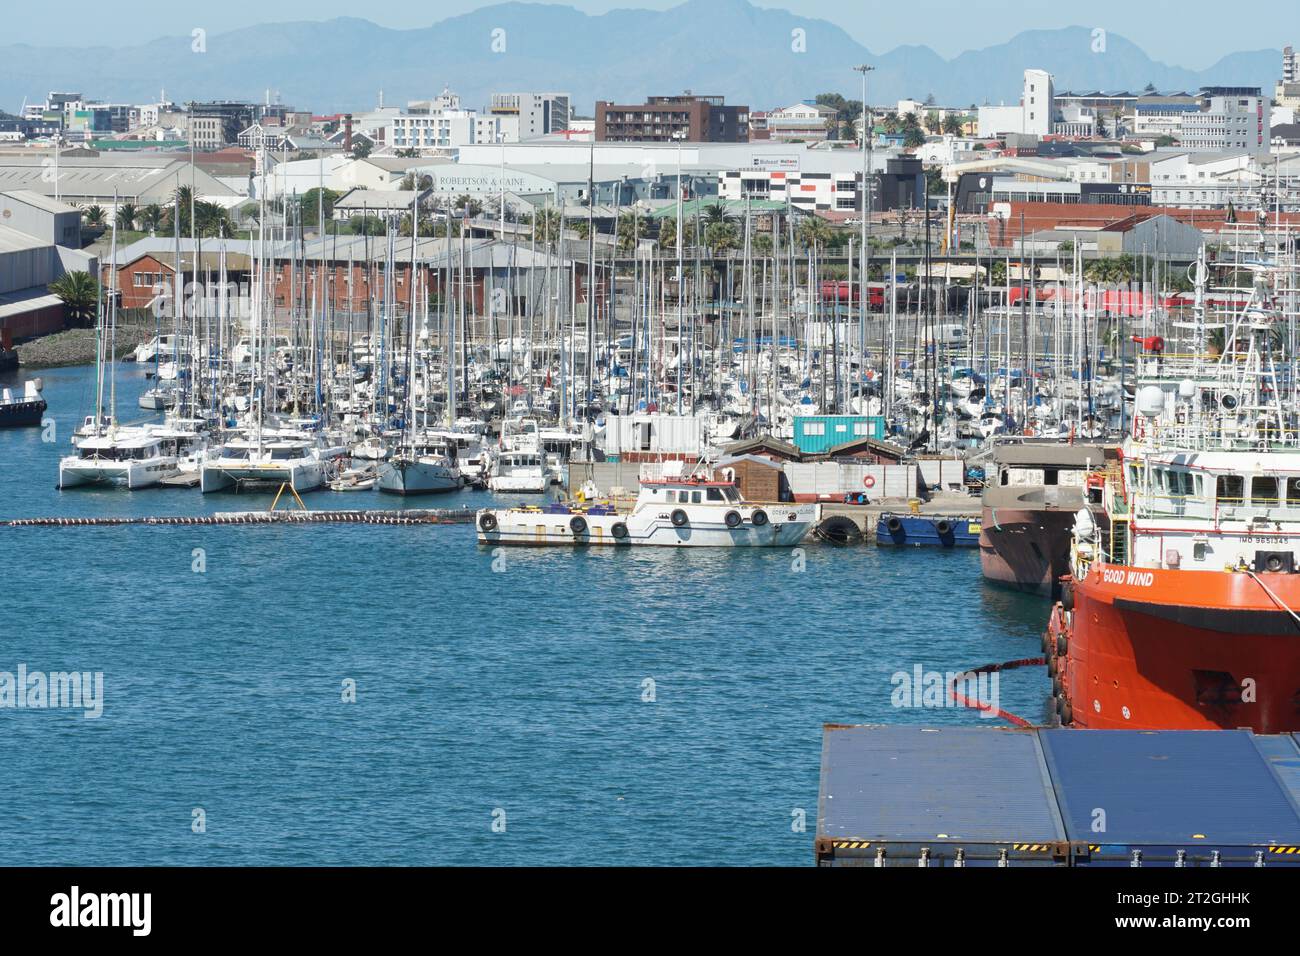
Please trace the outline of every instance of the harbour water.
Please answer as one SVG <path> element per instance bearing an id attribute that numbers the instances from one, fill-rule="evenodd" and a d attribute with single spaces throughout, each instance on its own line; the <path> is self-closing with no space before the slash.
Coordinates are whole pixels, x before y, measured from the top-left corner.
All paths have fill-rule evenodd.
<path id="1" fill-rule="evenodd" d="M 1038 654 L 1046 603 L 982 584 L 977 552 L 851 548 L 584 551 L 479 548 L 470 525 L 419 526 L 311 525 L 242 527 L 0 528 L 0 670 L 103 672 L 103 715 L 89 720 L 80 711 L 1 708 L 6 784 L 0 791 L 0 864 L 807 864 L 812 861 L 822 722 L 996 723 L 963 708 L 895 708 L 893 675 L 915 669 L 950 671 Z M 39 430 L 0 432 L 0 519 L 54 515 L 190 514 L 265 508 L 269 495 L 201 495 L 196 489 L 56 491 L 57 459 L 93 398 L 93 368 L 41 372 L 58 441 L 45 443 Z M 1041 668 L 1001 674 L 1000 707 L 1036 721 L 1046 718 Z M 402 500 L 378 494 L 321 492 L 306 497 L 308 507 L 399 507 Z M 118 406 L 135 420 L 143 370 L 120 368 Z M 492 496 L 465 490 L 418 505 L 479 507 Z"/>

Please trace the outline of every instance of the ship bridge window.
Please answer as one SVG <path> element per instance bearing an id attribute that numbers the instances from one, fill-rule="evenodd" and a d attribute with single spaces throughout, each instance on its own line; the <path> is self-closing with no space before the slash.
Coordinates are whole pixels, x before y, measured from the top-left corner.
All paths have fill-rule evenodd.
<path id="1" fill-rule="evenodd" d="M 1276 476 L 1253 476 L 1251 480 L 1251 501 L 1253 506 L 1264 507 L 1277 506 L 1280 501 L 1278 490 L 1278 482 Z"/>
<path id="2" fill-rule="evenodd" d="M 720 501 L 724 500 L 724 496 L 722 493 L 721 489 L 714 487 L 707 488 L 707 501 Z"/>
<path id="3" fill-rule="evenodd" d="M 1239 475 L 1218 475 L 1216 481 L 1216 498 L 1219 504 L 1242 504 L 1244 500 L 1244 478 Z"/>
<path id="4" fill-rule="evenodd" d="M 1288 508 L 1300 508 L 1300 478 L 1290 478 L 1286 480 L 1286 503 Z"/>
<path id="5" fill-rule="evenodd" d="M 691 493 L 692 503 L 699 504 L 702 499 L 701 492 L 697 490 Z"/>

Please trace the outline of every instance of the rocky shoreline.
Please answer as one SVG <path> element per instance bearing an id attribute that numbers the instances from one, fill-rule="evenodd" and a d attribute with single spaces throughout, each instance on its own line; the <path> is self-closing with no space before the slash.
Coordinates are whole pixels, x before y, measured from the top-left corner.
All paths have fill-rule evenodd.
<path id="1" fill-rule="evenodd" d="M 62 331 L 15 345 L 23 369 L 53 368 L 94 363 L 96 358 L 96 337 L 94 328 L 76 328 Z M 119 358 L 133 352 L 137 344 L 149 341 L 155 333 L 155 329 L 140 325 L 125 324 L 117 328 L 114 354 Z"/>

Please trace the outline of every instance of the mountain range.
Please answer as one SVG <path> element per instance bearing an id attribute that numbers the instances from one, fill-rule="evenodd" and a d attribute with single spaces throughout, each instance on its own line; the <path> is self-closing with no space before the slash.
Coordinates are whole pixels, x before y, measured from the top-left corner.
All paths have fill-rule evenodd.
<path id="1" fill-rule="evenodd" d="M 1113 32 L 1100 38 L 1087 26 L 1021 32 L 1004 43 L 946 59 L 924 45 L 901 46 L 886 52 L 871 52 L 834 23 L 734 0 L 689 0 L 664 11 L 621 9 L 594 16 L 563 5 L 510 2 L 489 6 L 418 29 L 391 30 L 362 19 L 270 23 L 202 37 L 166 37 L 123 48 L 38 46 L 0 43 L 0 105 L 15 111 L 23 101 L 40 101 L 48 90 L 72 90 L 109 102 L 153 102 L 164 88 L 169 99 L 263 99 L 269 89 L 287 103 L 320 113 L 371 108 L 382 94 L 387 106 L 427 98 L 451 86 L 468 106 L 485 105 L 493 91 L 569 91 L 576 109 L 589 116 L 596 99 L 637 103 L 646 96 L 694 90 L 760 109 L 790 105 L 825 91 L 860 97 L 860 79 L 851 66 L 871 62 L 869 98 L 874 104 L 933 95 L 940 104 L 961 106 L 1018 101 L 1023 68 L 1038 67 L 1054 73 L 1057 90 L 1140 90 L 1149 83 L 1163 91 L 1194 90 L 1203 85 L 1259 85 L 1269 94 L 1282 66 L 1280 48 L 1233 52 L 1202 71 L 1152 61 L 1136 44 Z"/>

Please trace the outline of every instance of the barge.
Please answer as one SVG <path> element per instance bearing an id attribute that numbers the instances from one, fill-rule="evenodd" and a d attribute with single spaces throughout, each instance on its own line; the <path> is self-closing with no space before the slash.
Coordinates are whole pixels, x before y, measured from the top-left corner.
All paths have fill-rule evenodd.
<path id="1" fill-rule="evenodd" d="M 1295 734 L 1257 735 L 1249 731 L 1148 731 L 899 726 L 854 726 L 827 724 L 824 729 L 815 860 L 818 866 L 897 867 L 1300 867 L 1300 742 Z"/>

